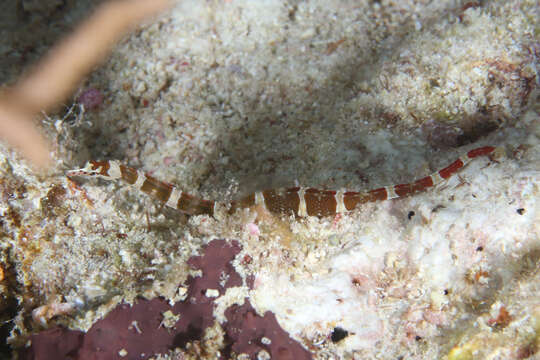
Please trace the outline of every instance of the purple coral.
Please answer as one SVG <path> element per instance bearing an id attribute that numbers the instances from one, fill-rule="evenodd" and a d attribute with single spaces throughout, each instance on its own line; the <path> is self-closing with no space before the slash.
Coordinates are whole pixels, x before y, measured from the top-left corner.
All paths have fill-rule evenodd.
<path id="1" fill-rule="evenodd" d="M 186 300 L 177 303 L 172 306 L 163 298 L 156 298 L 151 300 L 139 299 L 134 305 L 120 304 L 105 317 L 94 324 L 87 333 L 60 328 L 50 329 L 31 336 L 31 345 L 20 351 L 20 359 L 46 360 L 67 358 L 80 360 L 93 359 L 145 359 L 157 353 L 165 353 L 171 349 L 185 346 L 188 342 L 201 339 L 205 330 L 214 323 L 214 296 L 207 296 L 209 290 L 223 295 L 227 288 L 242 285 L 242 279 L 230 263 L 241 249 L 237 241 L 214 240 L 205 247 L 203 255 L 190 258 L 187 264 L 202 271 L 203 275 L 199 277 L 189 277 L 187 281 L 188 291 Z M 274 359 L 309 359 L 312 355 L 295 341 L 280 327 L 272 313 L 268 312 L 262 317 L 258 316 L 247 299 L 243 306 L 233 305 L 225 311 L 227 322 L 222 325 L 226 333 L 226 347 L 222 353 L 226 356 L 230 356 L 231 352 L 248 354 L 253 359 L 263 349 L 269 352 Z M 180 316 L 172 326 L 165 326 L 163 314 L 169 311 Z"/>

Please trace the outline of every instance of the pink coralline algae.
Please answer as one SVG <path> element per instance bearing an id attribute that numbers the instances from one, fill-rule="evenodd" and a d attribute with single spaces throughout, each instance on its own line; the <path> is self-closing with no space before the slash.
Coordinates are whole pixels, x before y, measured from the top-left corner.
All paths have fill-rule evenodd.
<path id="1" fill-rule="evenodd" d="M 86 333 L 57 327 L 30 336 L 30 346 L 21 350 L 18 358 L 29 360 L 72 359 L 76 360 L 99 359 L 146 359 L 156 354 L 162 354 L 176 348 L 182 348 L 189 342 L 201 339 L 205 329 L 213 325 L 214 321 L 213 313 L 215 296 L 209 296 L 209 291 L 215 295 L 223 295 L 228 287 L 242 286 L 243 280 L 230 263 L 241 250 L 237 241 L 214 240 L 204 248 L 203 255 L 190 258 L 187 264 L 196 269 L 202 270 L 203 275 L 199 277 L 189 277 L 186 283 L 188 290 L 186 300 L 170 305 L 164 298 L 138 299 L 134 305 L 124 304 L 119 305 L 106 316 L 97 322 Z M 254 360 L 262 349 L 269 353 L 273 359 L 311 359 L 311 354 L 295 341 L 280 327 L 272 313 L 268 312 L 262 317 L 258 315 L 247 299 L 242 306 L 233 305 L 224 312 L 227 320 L 222 326 L 226 333 L 225 347 L 221 352 L 221 358 L 225 359 L 234 354 L 247 354 Z M 172 326 L 164 326 L 164 316 L 167 312 L 180 316 Z"/>
<path id="2" fill-rule="evenodd" d="M 93 110 L 99 107 L 103 101 L 104 97 L 101 91 L 97 89 L 93 88 L 88 88 L 81 93 L 77 99 L 77 101 L 81 104 L 88 110 Z"/>

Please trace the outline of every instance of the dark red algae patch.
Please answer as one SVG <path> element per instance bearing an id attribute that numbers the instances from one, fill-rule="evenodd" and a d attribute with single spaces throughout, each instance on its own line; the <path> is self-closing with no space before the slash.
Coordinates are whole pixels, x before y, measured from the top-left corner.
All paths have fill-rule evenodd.
<path id="1" fill-rule="evenodd" d="M 101 360 L 118 359 L 147 359 L 155 354 L 164 353 L 177 347 L 182 348 L 189 342 L 201 339 L 204 331 L 214 323 L 213 310 L 216 290 L 222 296 L 228 287 L 242 286 L 242 279 L 230 263 L 240 251 L 242 247 L 236 241 L 214 240 L 203 249 L 203 255 L 190 258 L 188 264 L 193 268 L 202 270 L 203 274 L 199 277 L 189 277 L 186 283 L 188 290 L 186 300 L 171 305 L 163 298 L 147 299 L 138 299 L 134 305 L 124 304 L 119 305 L 103 318 L 95 323 L 86 333 L 57 327 L 30 336 L 30 345 L 19 352 L 19 360 L 41 360 L 64 359 L 82 360 L 97 359 Z M 268 312 L 262 317 L 258 316 L 247 299 L 243 306 L 233 305 L 225 311 L 227 322 L 222 325 L 226 334 L 226 346 L 222 352 L 222 358 L 230 357 L 233 352 L 237 354 L 244 353 L 255 359 L 261 350 L 265 350 L 275 359 L 311 359 L 311 354 L 295 341 L 280 327 L 272 313 Z M 164 313 L 169 311 L 180 316 L 174 325 L 164 323 Z M 206 296 L 209 289 L 213 296 Z"/>
<path id="2" fill-rule="evenodd" d="M 228 308 L 225 312 L 227 322 L 224 326 L 230 346 L 224 351 L 225 355 L 229 355 L 230 349 L 237 354 L 243 353 L 249 355 L 251 359 L 257 359 L 257 354 L 263 349 L 268 352 L 272 359 L 281 360 L 297 360 L 312 359 L 311 354 L 289 336 L 280 326 L 276 319 L 274 314 L 268 311 L 264 315 L 264 317 L 259 316 L 246 298 L 244 305 L 234 305 Z"/>
<path id="3" fill-rule="evenodd" d="M 77 358 L 77 353 L 81 346 L 85 336 L 84 332 L 57 327 L 56 328 L 48 329 L 31 336 L 31 346 L 23 351 L 19 355 L 19 359 L 49 360 L 56 359 L 73 359 Z"/>

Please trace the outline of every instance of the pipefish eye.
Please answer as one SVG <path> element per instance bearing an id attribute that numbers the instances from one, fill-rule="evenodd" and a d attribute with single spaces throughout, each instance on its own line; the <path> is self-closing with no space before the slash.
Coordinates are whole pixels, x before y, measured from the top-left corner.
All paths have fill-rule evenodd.
<path id="1" fill-rule="evenodd" d="M 96 175 L 108 176 L 108 171 L 110 167 L 109 162 L 107 161 L 97 161 L 91 160 L 93 161 L 89 161 L 87 166 L 90 172 Z"/>
<path id="2" fill-rule="evenodd" d="M 89 166 L 91 170 L 98 170 L 100 166 L 100 162 L 96 161 L 89 161 Z"/>

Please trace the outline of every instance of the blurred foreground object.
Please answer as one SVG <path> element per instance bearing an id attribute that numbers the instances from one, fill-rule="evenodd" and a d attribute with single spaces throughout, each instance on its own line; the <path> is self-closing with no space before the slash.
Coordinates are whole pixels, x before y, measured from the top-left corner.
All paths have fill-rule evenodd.
<path id="1" fill-rule="evenodd" d="M 108 54 L 116 42 L 127 32 L 140 22 L 164 9 L 170 4 L 172 0 L 120 0 L 105 3 L 96 9 L 93 15 L 79 26 L 74 33 L 68 36 L 57 45 L 11 88 L 0 94 L 0 137 L 16 148 L 37 167 L 45 167 L 50 163 L 49 147 L 32 122 L 32 118 L 41 111 L 49 111 L 70 95 L 84 76 L 88 74 L 94 66 Z"/>

